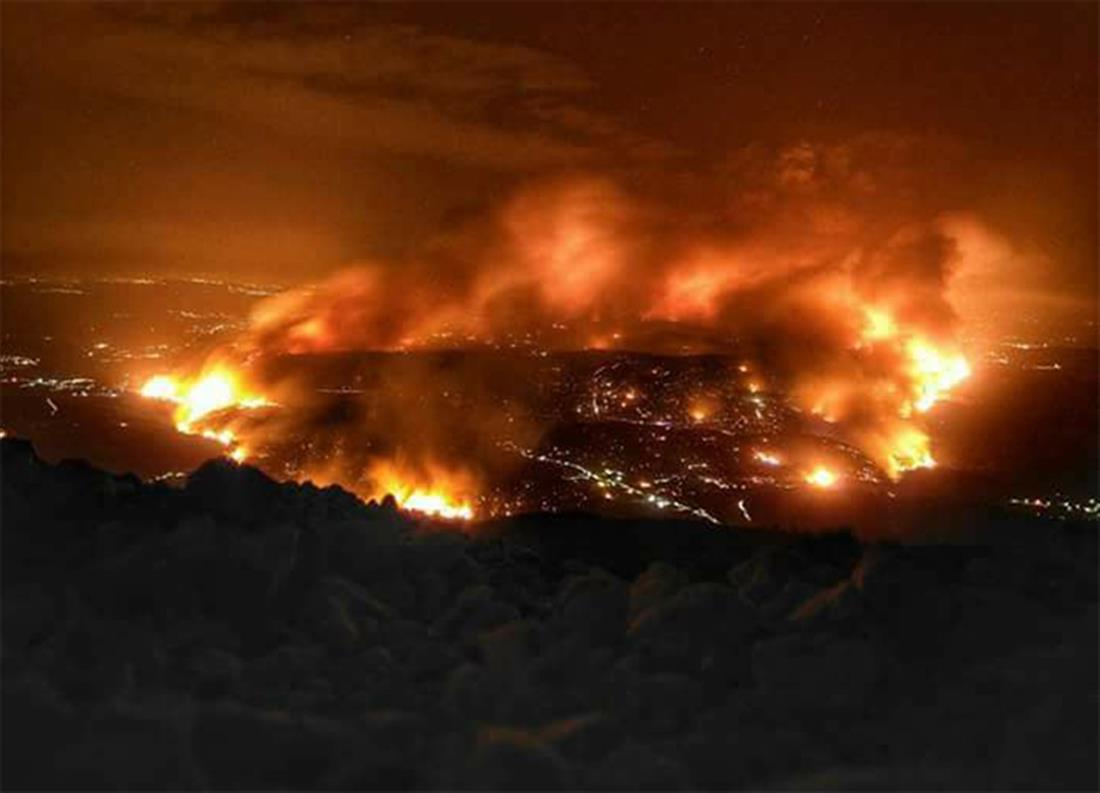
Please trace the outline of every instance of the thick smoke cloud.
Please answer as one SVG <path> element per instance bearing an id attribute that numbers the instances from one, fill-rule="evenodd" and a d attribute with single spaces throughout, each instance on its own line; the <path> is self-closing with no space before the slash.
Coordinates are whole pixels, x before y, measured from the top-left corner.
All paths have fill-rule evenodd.
<path id="1" fill-rule="evenodd" d="M 302 406 L 252 427 L 264 443 L 309 432 L 325 465 L 321 477 L 347 482 L 368 479 L 381 460 L 417 470 L 419 480 L 454 457 L 465 471 L 484 467 L 501 440 L 536 438 L 545 428 L 528 412 L 512 409 L 527 400 L 521 362 L 491 363 L 491 357 L 405 364 L 401 374 L 369 383 L 354 416 L 327 417 L 330 406 L 309 393 L 318 356 L 415 350 L 492 349 L 623 349 L 669 353 L 731 351 L 752 360 L 770 386 L 789 392 L 798 407 L 834 424 L 891 474 L 930 463 L 929 443 L 916 416 L 965 374 L 950 297 L 951 278 L 962 264 L 958 240 L 959 212 L 936 188 L 937 173 L 951 167 L 951 151 L 940 146 L 931 164 L 927 141 L 876 134 L 840 144 L 801 143 L 776 150 L 747 149 L 712 174 L 639 184 L 590 174 L 568 174 L 526 185 L 500 206 L 425 244 L 417 255 L 398 261 L 361 263 L 313 286 L 284 293 L 258 304 L 246 333 L 217 354 L 257 371 L 276 398 Z M 478 394 L 456 413 L 453 393 Z"/>
<path id="2" fill-rule="evenodd" d="M 872 136 L 853 143 L 828 146 L 803 143 L 774 152 L 744 151 L 709 184 L 682 182 L 667 192 L 630 190 L 608 178 L 578 175 L 545 180 L 519 190 L 503 205 L 400 262 L 366 262 L 313 287 L 280 295 L 257 308 L 248 341 L 264 351 L 301 352 L 448 346 L 447 338 L 489 342 L 529 331 L 567 347 L 588 347 L 600 332 L 636 336 L 646 323 L 665 321 L 691 327 L 701 337 L 781 332 L 801 336 L 800 325 L 829 326 L 828 337 L 845 337 L 860 318 L 847 315 L 845 301 L 873 302 L 894 312 L 898 321 L 938 337 L 952 332 L 954 319 L 947 297 L 957 249 L 942 205 L 932 193 L 934 174 L 919 173 L 911 161 L 922 154 L 913 140 Z M 814 304 L 839 310 L 789 316 Z"/>

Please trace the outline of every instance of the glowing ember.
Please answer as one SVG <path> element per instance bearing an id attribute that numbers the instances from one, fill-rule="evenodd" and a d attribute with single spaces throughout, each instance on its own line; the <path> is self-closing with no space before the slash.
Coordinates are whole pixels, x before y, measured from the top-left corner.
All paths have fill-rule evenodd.
<path id="1" fill-rule="evenodd" d="M 419 491 L 413 491 L 407 495 L 400 497 L 395 494 L 395 498 L 401 508 L 433 516 L 449 519 L 469 520 L 473 518 L 473 508 L 467 503 L 452 503 L 445 494 Z"/>
<path id="2" fill-rule="evenodd" d="M 767 451 L 756 451 L 753 456 L 755 460 L 763 464 L 771 466 L 780 466 L 782 462 L 781 458 L 774 453 Z"/>
<path id="3" fill-rule="evenodd" d="M 833 487 L 838 481 L 839 477 L 831 470 L 823 466 L 817 466 L 805 476 L 805 481 L 812 486 L 825 489 Z"/>
<path id="4" fill-rule="evenodd" d="M 704 398 L 702 399 L 697 399 L 690 404 L 688 414 L 692 421 L 699 423 L 704 421 L 710 418 L 714 412 L 715 406 L 708 400 Z"/>
<path id="5" fill-rule="evenodd" d="M 151 378 L 144 384 L 140 391 L 141 396 L 152 399 L 175 401 L 177 400 L 178 384 L 174 378 L 162 375 L 158 375 Z"/>
<path id="6" fill-rule="evenodd" d="M 215 430 L 203 430 L 199 434 L 205 438 L 216 442 L 224 446 L 229 446 L 234 442 L 235 436 L 233 432 L 229 430 L 213 431 Z"/>

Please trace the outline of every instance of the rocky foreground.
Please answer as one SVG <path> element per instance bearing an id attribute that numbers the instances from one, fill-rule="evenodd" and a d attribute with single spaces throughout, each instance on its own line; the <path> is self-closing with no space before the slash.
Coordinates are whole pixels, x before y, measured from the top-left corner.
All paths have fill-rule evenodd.
<path id="1" fill-rule="evenodd" d="M 991 523 L 964 545 L 862 545 L 844 535 L 810 538 L 657 522 L 613 522 L 585 516 L 539 516 L 484 526 L 477 540 L 417 523 L 388 505 L 365 505 L 339 489 L 275 483 L 254 469 L 216 461 L 197 470 L 183 490 L 114 476 L 77 463 L 45 464 L 23 442 L 3 440 L 3 621 L 3 788 L 539 788 L 907 788 L 1097 788 L 1097 525 Z"/>

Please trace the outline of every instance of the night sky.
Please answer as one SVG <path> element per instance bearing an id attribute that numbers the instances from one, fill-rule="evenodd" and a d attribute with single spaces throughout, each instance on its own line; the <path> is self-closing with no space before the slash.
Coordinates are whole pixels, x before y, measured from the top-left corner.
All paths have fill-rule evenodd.
<path id="1" fill-rule="evenodd" d="M 689 196 L 711 210 L 754 152 L 798 145 L 838 146 L 879 134 L 911 140 L 943 207 L 975 213 L 1027 255 L 1030 264 L 999 273 L 1022 288 L 1094 298 L 1097 236 L 1097 8 L 1094 4 L 654 5 L 259 5 L 66 5 L 28 2 L 3 8 L 3 262 L 6 273 L 207 274 L 291 283 L 312 280 L 360 259 L 399 256 L 498 201 L 516 186 L 549 173 L 599 173 L 652 195 Z"/>

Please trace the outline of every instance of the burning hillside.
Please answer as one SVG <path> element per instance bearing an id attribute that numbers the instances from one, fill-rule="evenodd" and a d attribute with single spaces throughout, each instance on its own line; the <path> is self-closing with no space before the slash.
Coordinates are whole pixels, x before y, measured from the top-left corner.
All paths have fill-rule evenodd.
<path id="1" fill-rule="evenodd" d="M 3 163 L 0 262 L 0 790 L 504 790 L 1098 789 L 1096 759 L 1100 373 L 1097 284 L 1098 4 L 793 3 L 498 4 L 489 15 L 458 3 L 213 3 L 5 3 L 2 10 Z"/>
<path id="2" fill-rule="evenodd" d="M 237 411 L 266 407 L 272 404 L 265 397 L 245 392 L 239 373 L 224 367 L 216 367 L 205 370 L 194 379 L 161 374 L 150 378 L 141 388 L 141 396 L 174 404 L 173 418 L 177 431 L 186 434 L 198 434 L 227 448 L 227 455 L 241 463 L 248 455 L 247 447 L 241 444 L 234 430 L 225 425 L 216 430 L 207 426 L 212 414 L 227 414 Z"/>
<path id="3" fill-rule="evenodd" d="M 339 387 L 341 408 L 318 398 L 317 368 L 342 356 L 384 352 L 409 356 L 445 351 L 518 352 L 534 357 L 571 352 L 734 356 L 739 364 L 727 374 L 758 414 L 778 407 L 801 414 L 804 431 L 858 447 L 888 480 L 937 463 L 924 417 L 971 373 L 949 300 L 950 277 L 962 263 L 956 225 L 893 172 L 873 180 L 867 175 L 875 157 L 908 155 L 902 142 L 869 141 L 861 147 L 796 147 L 742 172 L 742 187 L 724 206 L 686 213 L 596 178 L 559 179 L 520 192 L 498 209 L 436 241 L 406 262 L 361 264 L 318 284 L 274 296 L 256 305 L 248 329 L 216 350 L 200 370 L 153 377 L 141 393 L 175 403 L 174 419 L 181 432 L 199 432 L 222 443 L 238 460 L 277 446 L 290 436 L 313 435 L 297 473 L 337 481 L 369 497 L 391 493 L 407 507 L 466 518 L 503 475 L 483 452 L 509 445 L 530 458 L 562 419 L 540 407 L 540 385 L 509 365 L 459 362 L 407 371 L 399 384 L 377 382 L 367 390 L 344 381 Z M 720 406 L 700 382 L 677 385 L 691 421 L 705 428 Z M 846 477 L 812 457 L 788 460 L 803 483 L 829 487 Z M 610 397 L 626 415 L 644 410 L 645 395 L 628 385 Z M 443 470 L 465 482 L 461 493 L 440 491 L 429 472 Z M 664 411 L 634 417 L 641 423 L 670 420 Z M 361 404 L 348 408 L 347 396 L 355 391 Z"/>

